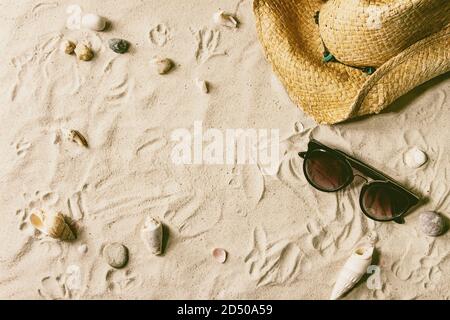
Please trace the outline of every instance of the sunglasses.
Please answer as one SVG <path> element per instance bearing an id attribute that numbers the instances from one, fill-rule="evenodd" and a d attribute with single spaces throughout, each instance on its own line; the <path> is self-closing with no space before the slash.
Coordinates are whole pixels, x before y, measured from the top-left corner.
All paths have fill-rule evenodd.
<path id="1" fill-rule="evenodd" d="M 359 176 L 367 181 L 362 187 L 359 199 L 360 206 L 364 214 L 369 218 L 374 220 L 383 222 L 388 221 L 394 221 L 400 224 L 404 222 L 403 217 L 413 206 L 417 205 L 419 201 L 419 197 L 407 190 L 394 180 L 370 166 L 350 156 L 339 150 L 333 149 L 322 144 L 312 138 L 308 145 L 308 150 L 305 152 L 300 152 L 299 156 L 304 159 L 303 166 L 303 171 L 308 182 L 315 188 L 321 191 L 328 192 L 335 192 L 344 188 L 353 181 L 355 176 Z M 354 169 L 363 175 L 355 174 Z M 369 183 L 368 178 L 373 179 Z"/>

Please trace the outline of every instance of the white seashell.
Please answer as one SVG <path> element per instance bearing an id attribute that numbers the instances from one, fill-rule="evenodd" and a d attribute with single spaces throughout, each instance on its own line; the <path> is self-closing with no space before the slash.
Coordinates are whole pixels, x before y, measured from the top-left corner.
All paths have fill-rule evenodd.
<path id="1" fill-rule="evenodd" d="M 231 28 L 236 28 L 238 27 L 238 23 L 237 19 L 231 14 L 223 12 L 225 11 L 220 11 L 216 13 L 215 13 L 213 17 L 213 20 L 216 24 Z"/>
<path id="2" fill-rule="evenodd" d="M 196 81 L 195 81 L 198 88 L 205 94 L 209 93 L 209 83 L 205 81 L 200 79 L 196 79 Z"/>
<path id="3" fill-rule="evenodd" d="M 63 52 L 70 55 L 74 53 L 76 46 L 77 45 L 73 42 L 69 40 L 64 40 L 61 44 L 60 48 L 62 52 Z"/>
<path id="4" fill-rule="evenodd" d="M 47 213 L 42 210 L 37 210 L 32 212 L 30 216 L 30 221 L 33 226 L 40 231 L 45 234 L 53 238 L 63 240 L 73 240 L 76 238 L 74 234 L 69 226 L 65 221 L 64 217 L 62 213 L 50 214 Z"/>
<path id="5" fill-rule="evenodd" d="M 76 143 L 79 145 L 87 148 L 88 146 L 87 140 L 85 138 L 81 133 L 76 130 L 70 129 L 63 129 L 62 132 L 64 139 L 66 139 L 68 141 Z"/>
<path id="6" fill-rule="evenodd" d="M 94 56 L 94 54 L 91 48 L 84 44 L 78 44 L 75 49 L 75 53 L 79 60 L 86 61 L 91 61 Z"/>
<path id="7" fill-rule="evenodd" d="M 172 68 L 173 67 L 173 63 L 170 59 L 164 58 L 154 57 L 150 62 L 151 65 L 156 72 L 161 75 L 168 73 Z"/>
<path id="8" fill-rule="evenodd" d="M 101 31 L 105 29 L 106 27 L 107 21 L 105 18 L 98 15 L 96 14 L 90 13 L 82 16 L 81 21 L 81 26 L 84 28 L 89 29 L 95 31 Z"/>
<path id="9" fill-rule="evenodd" d="M 420 167 L 427 162 L 427 157 L 426 153 L 416 147 L 413 147 L 404 154 L 404 161 L 407 166 L 411 168 L 418 168 Z"/>
<path id="10" fill-rule="evenodd" d="M 159 255 L 162 253 L 163 228 L 161 222 L 151 217 L 148 217 L 145 222 L 142 230 L 141 231 L 141 237 L 148 249 L 152 254 Z"/>
<path id="11" fill-rule="evenodd" d="M 369 244 L 362 244 L 353 250 L 352 254 L 346 262 L 341 270 L 339 274 L 336 282 L 333 289 L 330 299 L 335 300 L 339 298 L 352 288 L 362 277 L 367 271 L 367 269 L 371 263 L 374 247 Z"/>
<path id="12" fill-rule="evenodd" d="M 227 251 L 221 248 L 215 248 L 212 253 L 213 257 L 217 260 L 216 261 L 223 264 L 226 261 L 227 257 Z"/>

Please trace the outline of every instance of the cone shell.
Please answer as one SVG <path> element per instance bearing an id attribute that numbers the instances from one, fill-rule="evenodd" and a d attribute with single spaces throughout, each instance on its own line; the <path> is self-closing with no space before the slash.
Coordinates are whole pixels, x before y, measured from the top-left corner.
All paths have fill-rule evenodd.
<path id="1" fill-rule="evenodd" d="M 162 252 L 163 228 L 160 221 L 151 217 L 148 217 L 145 222 L 142 230 L 141 231 L 141 237 L 149 251 L 155 255 L 160 255 Z"/>
<path id="2" fill-rule="evenodd" d="M 69 226 L 65 221 L 64 217 L 62 213 L 49 214 L 41 210 L 37 210 L 30 214 L 30 221 L 33 226 L 40 231 L 45 234 L 53 238 L 58 239 L 65 241 L 75 240 L 75 234 L 74 234 Z"/>
<path id="3" fill-rule="evenodd" d="M 371 263 L 374 249 L 373 245 L 367 244 L 357 246 L 356 250 L 353 250 L 352 254 L 343 267 L 338 277 L 332 292 L 330 299 L 335 300 L 339 298 L 352 288 L 362 277 L 367 271 L 367 269 Z"/>

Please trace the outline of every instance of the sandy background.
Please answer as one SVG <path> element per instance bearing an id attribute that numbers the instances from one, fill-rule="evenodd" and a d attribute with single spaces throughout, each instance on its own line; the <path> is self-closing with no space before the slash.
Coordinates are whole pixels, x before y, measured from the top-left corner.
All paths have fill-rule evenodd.
<path id="1" fill-rule="evenodd" d="M 67 298 L 139 298 L 161 299 L 176 298 L 327 299 L 340 268 L 355 243 L 370 231 L 378 235 L 376 263 L 381 267 L 382 289 L 370 291 L 363 282 L 348 295 L 348 299 L 450 299 L 450 232 L 438 238 L 430 238 L 420 233 L 418 212 L 431 208 L 450 218 L 449 111 L 450 78 L 446 74 L 418 88 L 395 103 L 387 113 L 334 126 L 318 126 L 292 104 L 267 63 L 257 40 L 251 0 L 78 1 L 84 12 L 97 12 L 113 21 L 109 32 L 71 31 L 65 28 L 66 7 L 74 1 L 2 0 L 0 4 L 1 27 L 0 32 L 0 149 L 0 298 L 54 299 Z M 304 149 L 311 136 L 354 154 L 410 186 L 427 200 L 409 215 L 404 225 L 372 222 L 363 216 L 358 205 L 359 182 L 336 194 L 321 193 L 306 184 L 296 152 Z M 283 156 L 277 176 L 263 176 L 257 166 L 174 166 L 169 157 L 173 145 L 169 135 L 175 128 L 191 128 L 195 120 L 202 120 L 204 127 L 225 128 L 279 128 L 282 141 Z M 79 237 L 75 243 L 63 243 L 34 232 L 28 220 L 30 210 L 41 207 L 61 211 L 75 219 L 80 227 Z M 148 252 L 138 235 L 147 214 L 161 218 L 171 232 L 164 257 L 155 257 Z M 58 51 L 63 37 L 91 41 L 97 56 L 92 62 L 81 62 Z M 104 245 L 116 241 L 124 244 L 130 249 L 130 261 L 126 268 L 117 271 L 107 265 L 101 254 Z M 77 129 L 85 135 L 90 145 L 89 150 L 66 142 L 55 143 L 55 134 L 63 127 Z M 403 153 L 416 145 L 429 155 L 429 162 L 419 169 L 411 169 L 404 165 Z M 167 56 L 175 61 L 176 69 L 166 76 L 155 75 L 149 68 L 148 60 L 155 55 Z M 241 24 L 237 30 L 214 26 L 212 16 L 219 8 L 236 14 Z M 125 38 L 133 44 L 129 54 L 118 56 L 107 47 L 107 40 L 114 37 Z M 212 259 L 211 249 L 223 246 L 230 254 L 223 266 Z M 197 76 L 211 82 L 211 94 L 202 94 L 194 84 Z M 73 288 L 73 270 L 79 270 L 80 288 Z M 83 243 L 89 248 L 85 255 L 77 250 Z"/>

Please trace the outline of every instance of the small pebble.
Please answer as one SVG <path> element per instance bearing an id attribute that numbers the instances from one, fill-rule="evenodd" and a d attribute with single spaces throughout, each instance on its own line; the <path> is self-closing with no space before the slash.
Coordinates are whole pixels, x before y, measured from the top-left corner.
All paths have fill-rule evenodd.
<path id="1" fill-rule="evenodd" d="M 119 269 L 124 267 L 127 264 L 129 256 L 127 247 L 119 243 L 111 243 L 106 246 L 103 251 L 104 258 L 105 258 L 107 262 L 111 267 Z"/>
<path id="2" fill-rule="evenodd" d="M 83 244 L 78 247 L 78 252 L 81 254 L 86 254 L 88 250 L 88 248 L 86 244 Z"/>
<path id="3" fill-rule="evenodd" d="M 113 38 L 115 39 L 110 39 L 108 43 L 111 50 L 115 52 L 115 53 L 122 54 L 126 53 L 128 51 L 130 44 L 128 41 L 121 39 Z"/>
<path id="4" fill-rule="evenodd" d="M 61 51 L 65 53 L 70 55 L 74 53 L 76 47 L 75 43 L 69 40 L 64 40 L 61 44 Z"/>
<path id="5" fill-rule="evenodd" d="M 76 46 L 75 51 L 76 54 L 79 60 L 85 61 L 89 61 L 93 59 L 94 54 L 91 48 L 90 49 L 87 45 L 81 44 L 80 44 Z"/>
<path id="6" fill-rule="evenodd" d="M 173 63 L 170 59 L 166 58 L 161 58 L 155 57 L 157 58 L 153 58 L 150 62 L 151 66 L 155 69 L 158 74 L 162 75 L 167 73 L 171 70 L 173 66 Z"/>
<path id="7" fill-rule="evenodd" d="M 82 16 L 81 23 L 82 27 L 95 31 L 102 31 L 106 28 L 107 22 L 105 18 L 98 15 L 96 14 L 90 13 Z"/>
<path id="8" fill-rule="evenodd" d="M 445 230 L 445 221 L 443 217 L 437 213 L 432 211 L 429 211 L 421 213 L 420 218 L 420 223 L 421 231 L 425 234 L 429 236 L 436 237 L 442 234 Z"/>
<path id="9" fill-rule="evenodd" d="M 418 168 L 425 164 L 427 161 L 427 155 L 421 150 L 416 147 L 414 147 L 410 149 L 404 154 L 404 161 L 407 166 L 411 168 Z"/>
<path id="10" fill-rule="evenodd" d="M 207 94 L 209 93 L 209 83 L 206 81 L 200 79 L 196 79 L 196 81 L 195 81 L 197 86 L 200 90 L 202 93 Z"/>

